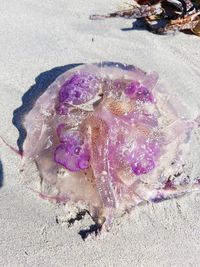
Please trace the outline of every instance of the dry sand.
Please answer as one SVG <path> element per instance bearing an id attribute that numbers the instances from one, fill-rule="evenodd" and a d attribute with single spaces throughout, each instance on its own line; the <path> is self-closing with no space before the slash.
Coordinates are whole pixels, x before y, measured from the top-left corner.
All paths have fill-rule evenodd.
<path id="1" fill-rule="evenodd" d="M 103 21 L 88 21 L 89 15 L 95 13 L 105 13 L 109 10 L 113 11 L 121 1 L 77 0 L 0 0 L 0 7 L 1 12 L 0 21 L 0 135 L 6 139 L 10 144 L 15 145 L 19 133 L 12 123 L 13 111 L 20 106 L 22 96 L 36 82 L 37 88 L 42 88 L 58 74 L 60 69 L 52 70 L 53 68 L 71 64 L 96 62 L 104 60 L 117 61 L 136 65 L 146 70 L 154 70 L 158 72 L 162 80 L 176 92 L 180 95 L 180 101 L 184 101 L 190 107 L 190 111 L 193 116 L 197 115 L 200 104 L 200 93 L 199 89 L 200 81 L 200 41 L 198 37 L 181 33 L 174 36 L 157 36 L 143 30 L 120 30 L 131 28 L 133 20 L 111 19 Z M 76 223 L 68 229 L 65 217 L 65 210 L 63 206 L 58 206 L 41 200 L 23 185 L 20 181 L 20 175 L 18 171 L 19 158 L 7 148 L 1 146 L 1 161 L 0 170 L 4 176 L 3 185 L 0 189 L 0 266 L 140 266 L 200 266 L 200 194 L 191 194 L 182 198 L 168 201 L 157 204 L 148 204 L 137 208 L 128 216 L 116 221 L 111 231 L 103 239 L 82 241 L 79 231 L 92 223 L 89 217 Z M 198 148 L 194 143 L 192 153 L 197 154 Z M 193 163 L 199 169 L 198 156 Z"/>

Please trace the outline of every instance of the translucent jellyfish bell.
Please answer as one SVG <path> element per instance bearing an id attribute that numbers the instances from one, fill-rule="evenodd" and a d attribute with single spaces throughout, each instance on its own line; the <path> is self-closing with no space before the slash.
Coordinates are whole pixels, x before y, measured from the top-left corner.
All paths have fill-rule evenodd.
<path id="1" fill-rule="evenodd" d="M 155 72 L 149 73 L 130 65 L 110 62 L 105 62 L 97 64 L 86 64 L 65 72 L 56 79 L 38 99 L 32 109 L 24 118 L 24 126 L 27 132 L 27 136 L 23 146 L 24 154 L 23 162 L 28 170 L 28 161 L 35 162 L 41 178 L 41 195 L 57 201 L 64 200 L 75 203 L 84 203 L 95 221 L 104 222 L 105 227 L 110 225 L 119 210 L 125 210 L 145 200 L 154 202 L 158 199 L 167 199 L 197 188 L 197 180 L 193 179 L 189 186 L 178 180 L 172 175 L 176 172 L 183 151 L 189 142 L 188 135 L 196 125 L 194 121 L 184 118 L 181 112 L 183 108 L 169 89 L 160 86 L 158 80 L 158 76 Z M 169 169 L 173 178 L 169 181 L 169 176 L 165 172 Z M 171 183 L 171 188 L 165 187 Z"/>

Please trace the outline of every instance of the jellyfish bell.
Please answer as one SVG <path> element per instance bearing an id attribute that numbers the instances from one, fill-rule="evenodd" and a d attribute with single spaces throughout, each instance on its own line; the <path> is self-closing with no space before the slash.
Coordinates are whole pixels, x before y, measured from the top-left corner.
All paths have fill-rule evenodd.
<path id="1" fill-rule="evenodd" d="M 31 110 L 24 118 L 24 124 L 27 134 L 23 147 L 25 169 L 29 168 L 30 161 L 36 164 L 41 181 L 40 194 L 46 199 L 79 204 L 84 202 L 94 221 L 103 222 L 106 228 L 110 226 L 119 210 L 126 210 L 143 201 L 151 201 L 156 202 L 156 198 L 163 199 L 171 198 L 200 187 L 194 178 L 190 185 L 177 182 L 174 174 L 178 165 L 181 161 L 182 150 L 189 142 L 189 133 L 198 125 L 191 119 L 186 119 L 182 112 L 183 108 L 169 88 L 164 88 L 159 84 L 158 75 L 154 72 L 147 73 L 139 68 L 125 64 L 108 62 L 93 64 L 85 64 L 65 72 L 57 78 L 37 100 Z M 169 189 L 169 177 L 166 173 L 166 169 L 169 169 L 173 178 L 173 189 Z"/>

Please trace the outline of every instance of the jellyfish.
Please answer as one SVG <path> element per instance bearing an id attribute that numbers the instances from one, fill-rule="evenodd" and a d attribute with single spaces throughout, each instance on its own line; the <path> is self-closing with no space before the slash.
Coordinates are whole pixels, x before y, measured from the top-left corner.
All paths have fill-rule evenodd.
<path id="1" fill-rule="evenodd" d="M 25 115 L 23 123 L 27 133 L 23 146 L 23 154 L 22 163 L 25 174 L 31 163 L 35 164 L 38 174 L 39 195 L 43 198 L 58 202 L 79 205 L 84 205 L 94 221 L 101 225 L 103 229 L 109 230 L 117 214 L 124 212 L 143 202 L 157 202 L 179 196 L 191 191 L 199 190 L 199 181 L 197 176 L 188 181 L 184 175 L 176 175 L 183 161 L 183 156 L 190 148 L 190 138 L 194 128 L 198 126 L 196 121 L 189 118 L 185 106 L 181 104 L 174 92 L 162 85 L 156 72 L 146 72 L 134 66 L 125 64 L 109 62 L 103 62 L 92 64 L 85 64 L 72 69 L 65 72 L 57 78 L 37 100 L 29 113 Z"/>

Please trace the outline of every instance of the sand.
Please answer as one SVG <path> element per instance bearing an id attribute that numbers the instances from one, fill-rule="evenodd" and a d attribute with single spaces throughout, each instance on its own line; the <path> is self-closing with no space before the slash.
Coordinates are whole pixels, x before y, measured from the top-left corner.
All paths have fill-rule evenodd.
<path id="1" fill-rule="evenodd" d="M 22 97 L 29 89 L 37 95 L 37 90 L 41 91 L 64 69 L 70 68 L 72 64 L 97 62 L 105 60 L 133 64 L 143 69 L 157 71 L 164 82 L 180 95 L 180 100 L 190 107 L 190 115 L 197 116 L 200 105 L 200 93 L 199 89 L 200 79 L 200 38 L 182 33 L 168 36 L 157 36 L 143 30 L 129 30 L 132 26 L 132 20 L 110 19 L 103 21 L 88 21 L 89 14 L 112 12 L 121 1 L 77 0 L 1 0 L 0 7 L 1 11 L 0 22 L 0 135 L 15 147 L 18 136 L 18 132 L 12 123 L 13 111 L 21 106 Z M 148 204 L 135 208 L 132 213 L 121 219 L 116 220 L 110 232 L 99 240 L 89 240 L 83 241 L 79 231 L 90 226 L 92 222 L 89 216 L 69 227 L 66 221 L 67 208 L 61 205 L 57 205 L 41 200 L 22 183 L 18 169 L 20 161 L 19 157 L 8 148 L 1 145 L 0 151 L 1 155 L 0 174 L 1 172 L 0 189 L 0 266 L 137 266 L 200 266 L 200 227 L 199 223 L 200 209 L 200 194 L 196 193 L 172 200 L 157 204 Z M 191 164 L 195 165 L 196 172 L 200 171 L 198 160 L 198 143 L 192 145 L 192 154 L 197 155 Z M 31 98 L 35 95 L 25 94 L 24 102 Z M 54 69 L 62 66 L 66 67 Z"/>

